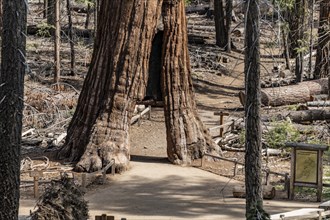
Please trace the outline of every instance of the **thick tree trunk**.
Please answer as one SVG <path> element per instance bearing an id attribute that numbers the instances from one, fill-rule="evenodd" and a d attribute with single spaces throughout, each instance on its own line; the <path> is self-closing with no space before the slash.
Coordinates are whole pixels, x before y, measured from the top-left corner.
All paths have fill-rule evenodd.
<path id="1" fill-rule="evenodd" d="M 164 34 L 163 49 L 162 87 L 164 103 L 164 109 L 167 138 L 167 152 L 169 160 L 174 163 L 183 165 L 190 164 L 193 159 L 201 158 L 204 153 L 208 153 L 219 154 L 221 150 L 214 142 L 198 116 L 192 84 L 190 63 L 187 44 L 188 42 L 185 13 L 184 0 L 164 0 L 163 7 Z"/>
<path id="2" fill-rule="evenodd" d="M 1 62 L 0 87 L 0 205 L 0 219 L 9 220 L 13 220 L 18 219 L 19 196 L 20 174 L 20 146 L 21 142 L 23 109 L 24 83 L 25 64 L 26 28 L 27 10 L 25 1 L 17 0 L 3 0 L 3 24 Z"/>
<path id="3" fill-rule="evenodd" d="M 262 151 L 261 136 L 262 134 L 260 122 L 261 95 L 260 76 L 260 27 L 259 0 L 250 0 L 246 2 L 245 34 L 246 32 L 245 38 L 245 64 L 244 68 L 245 78 L 245 89 L 246 93 L 245 106 L 245 115 L 246 119 L 245 130 L 245 147 L 246 151 L 245 158 L 245 176 L 246 198 L 246 219 L 250 220 L 258 219 L 263 213 L 262 181 L 261 179 L 262 160 Z"/>
<path id="4" fill-rule="evenodd" d="M 280 87 L 270 88 L 265 88 L 261 90 L 261 103 L 265 106 L 277 106 L 293 104 L 300 103 L 304 103 L 313 99 L 313 96 L 321 94 L 326 94 L 328 91 L 328 78 L 322 79 L 302 82 L 298 84 Z M 245 97 L 245 94 L 239 94 Z M 240 103 L 243 104 L 245 103 Z"/>
<path id="5" fill-rule="evenodd" d="M 73 161 L 79 161 L 75 170 L 89 172 L 97 170 L 107 165 L 111 160 L 115 158 L 117 172 L 128 167 L 130 158 L 130 149 L 129 136 L 130 122 L 135 104 L 138 88 L 142 84 L 146 85 L 149 58 L 152 44 L 152 40 L 156 30 L 157 21 L 161 11 L 161 0 L 155 1 L 144 1 L 142 5 L 140 0 L 128 1 L 115 0 L 101 2 L 97 34 L 91 65 L 78 101 L 77 109 L 69 126 L 66 142 L 59 153 L 59 157 L 66 157 Z M 139 99 L 144 95 L 142 90 Z M 141 84 L 141 80 L 146 81 Z"/>
<path id="6" fill-rule="evenodd" d="M 318 40 L 317 53 L 315 67 L 315 78 L 321 78 L 329 76 L 330 78 L 330 0 L 322 0 L 320 3 L 320 14 L 319 23 L 318 36 L 319 34 Z"/>

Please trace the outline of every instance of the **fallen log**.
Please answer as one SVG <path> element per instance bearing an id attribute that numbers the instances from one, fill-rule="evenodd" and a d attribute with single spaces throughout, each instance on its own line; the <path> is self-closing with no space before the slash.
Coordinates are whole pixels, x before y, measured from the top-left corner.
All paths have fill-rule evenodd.
<path id="1" fill-rule="evenodd" d="M 198 5 L 196 6 L 187 6 L 185 9 L 186 14 L 194 13 L 203 14 L 207 13 L 209 9 L 209 6 Z"/>
<path id="2" fill-rule="evenodd" d="M 85 4 L 84 6 L 78 5 L 74 5 L 76 6 L 71 6 L 71 11 L 73 11 L 79 13 L 92 13 L 94 11 L 94 7 L 87 7 Z"/>
<path id="3" fill-rule="evenodd" d="M 329 107 L 330 105 L 330 101 L 310 101 L 312 102 L 307 102 L 307 106 L 314 107 Z"/>
<path id="4" fill-rule="evenodd" d="M 139 120 L 139 118 L 140 118 L 147 113 L 151 111 L 150 105 L 149 107 L 145 108 L 142 112 L 136 115 L 131 118 L 131 124 L 133 124 Z"/>
<path id="5" fill-rule="evenodd" d="M 275 187 L 270 185 L 263 185 L 263 198 L 266 199 L 273 199 L 275 197 L 276 193 Z M 246 191 L 245 186 L 235 186 L 233 189 L 233 196 L 236 198 L 245 198 L 246 194 Z"/>
<path id="6" fill-rule="evenodd" d="M 308 101 L 311 101 L 311 97 L 315 95 L 327 93 L 328 91 L 328 81 L 327 77 L 322 79 L 302 82 L 298 84 L 280 87 L 272 88 L 265 88 L 261 90 L 261 103 L 265 106 L 277 106 L 293 104 L 300 103 L 304 103 Z M 239 95 L 241 103 L 244 106 L 245 95 L 244 92 L 240 92 Z"/>
<path id="7" fill-rule="evenodd" d="M 76 36 L 84 38 L 89 38 L 93 36 L 93 31 L 88 29 L 84 29 L 74 28 L 74 32 Z M 40 33 L 44 32 L 45 27 L 40 26 L 36 25 L 28 25 L 27 28 L 27 34 L 30 35 L 38 35 L 36 34 Z M 61 33 L 65 33 L 65 35 L 68 35 L 69 29 L 67 27 L 63 27 L 62 29 L 61 27 Z"/>
<path id="8" fill-rule="evenodd" d="M 262 116 L 262 121 L 263 121 L 284 120 L 289 117 L 291 121 L 297 123 L 307 121 L 326 120 L 330 120 L 330 109 L 328 108 L 324 108 L 322 109 L 303 110 L 301 111 L 292 111 L 284 113 L 273 115 Z"/>
<path id="9" fill-rule="evenodd" d="M 201 36 L 195 35 L 190 34 L 189 36 L 188 34 L 188 43 L 195 44 L 205 44 L 205 38 Z"/>

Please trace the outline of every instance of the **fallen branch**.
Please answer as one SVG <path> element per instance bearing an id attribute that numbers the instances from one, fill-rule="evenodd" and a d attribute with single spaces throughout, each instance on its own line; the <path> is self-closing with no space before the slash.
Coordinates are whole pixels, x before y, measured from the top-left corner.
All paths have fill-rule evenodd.
<path id="1" fill-rule="evenodd" d="M 270 185 L 263 185 L 262 188 L 263 188 L 262 193 L 263 191 L 263 198 L 266 199 L 273 199 L 275 197 L 276 193 L 275 187 Z M 245 198 L 246 194 L 246 191 L 245 186 L 235 186 L 233 189 L 233 196 L 236 198 Z"/>
<path id="2" fill-rule="evenodd" d="M 26 136 L 28 134 L 33 134 L 35 130 L 33 127 L 32 129 L 30 129 L 22 133 L 22 137 Z"/>
<path id="3" fill-rule="evenodd" d="M 131 124 L 134 124 L 137 120 L 138 122 L 138 119 L 142 117 L 144 115 L 151 110 L 150 106 L 148 107 L 142 111 L 142 112 L 137 115 L 132 117 L 131 120 Z"/>

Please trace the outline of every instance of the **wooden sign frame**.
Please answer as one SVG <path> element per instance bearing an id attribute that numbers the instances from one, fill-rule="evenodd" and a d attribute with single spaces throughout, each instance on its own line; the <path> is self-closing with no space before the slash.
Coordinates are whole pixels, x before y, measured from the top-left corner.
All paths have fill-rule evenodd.
<path id="1" fill-rule="evenodd" d="M 319 203 L 322 199 L 323 181 L 323 152 L 328 150 L 329 146 L 323 145 L 310 144 L 300 143 L 296 143 L 290 142 L 285 145 L 292 148 L 291 155 L 291 172 L 289 193 L 288 194 L 289 198 L 293 200 L 295 195 L 294 192 L 296 186 L 308 187 L 317 189 L 317 200 Z"/>

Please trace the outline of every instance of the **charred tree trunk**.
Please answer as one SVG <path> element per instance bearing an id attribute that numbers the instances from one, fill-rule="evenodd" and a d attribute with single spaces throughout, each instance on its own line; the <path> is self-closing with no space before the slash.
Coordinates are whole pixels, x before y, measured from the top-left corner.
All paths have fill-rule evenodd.
<path id="1" fill-rule="evenodd" d="M 306 26 L 305 12 L 306 12 L 307 5 L 307 1 L 305 0 L 294 0 L 293 4 L 293 8 L 289 9 L 287 10 L 289 10 L 287 14 L 287 19 L 289 27 L 288 37 L 289 43 L 288 41 L 289 48 L 290 58 L 295 58 L 298 54 L 299 51 L 302 51 L 302 47 L 307 46 L 305 45 L 304 44 L 304 38 Z"/>
<path id="2" fill-rule="evenodd" d="M 27 10 L 25 1 L 17 0 L 3 0 L 3 24 L 1 62 L 0 87 L 0 162 L 0 219 L 13 220 L 18 219 L 20 174 L 20 151 L 22 128 L 24 89 L 25 57 L 26 35 L 26 28 Z"/>
<path id="3" fill-rule="evenodd" d="M 70 75 L 74 76 L 76 75 L 75 70 L 75 56 L 74 39 L 74 31 L 72 23 L 71 9 L 71 5 L 70 0 L 67 0 L 67 4 L 68 22 L 68 33 L 70 45 L 70 59 L 71 57 L 70 66 Z"/>
<path id="4" fill-rule="evenodd" d="M 85 25 L 85 29 L 88 29 L 90 21 L 91 7 L 90 3 L 87 3 L 87 9 L 86 16 Z"/>
<path id="5" fill-rule="evenodd" d="M 3 24 L 3 0 L 0 0 L 0 38 L 1 36 Z"/>
<path id="6" fill-rule="evenodd" d="M 231 36 L 231 26 L 232 16 L 233 4 L 233 0 L 227 0 L 226 3 L 226 42 L 227 40 L 226 52 L 231 52 L 231 43 L 232 45 Z"/>
<path id="7" fill-rule="evenodd" d="M 227 38 L 225 22 L 225 15 L 224 11 L 223 0 L 214 0 L 214 17 L 215 21 L 216 37 L 216 45 L 224 49 L 226 49 L 227 45 Z"/>
<path id="8" fill-rule="evenodd" d="M 56 0 L 47 0 L 47 24 L 50 25 L 54 27 L 55 25 L 56 18 L 55 17 L 55 6 Z"/>
<path id="9" fill-rule="evenodd" d="M 261 136 L 262 134 L 260 122 L 261 121 L 260 116 L 261 100 L 260 71 L 260 27 L 259 0 L 248 0 L 246 3 L 245 34 L 245 59 L 245 65 L 244 69 L 245 77 L 245 89 L 246 93 L 245 106 L 245 115 L 246 119 L 245 130 L 246 130 L 245 137 L 245 147 L 246 151 L 245 158 L 245 176 L 246 198 L 246 220 L 263 219 L 258 215 L 264 215 L 263 207 L 262 186 L 261 172 L 262 166 L 262 151 Z"/>
<path id="10" fill-rule="evenodd" d="M 164 27 L 162 80 L 162 87 L 164 103 L 164 109 L 167 138 L 167 152 L 169 160 L 174 163 L 183 165 L 190 164 L 193 159 L 201 158 L 204 153 L 220 154 L 220 148 L 214 142 L 198 116 L 192 84 L 190 63 L 188 51 L 188 47 L 187 26 L 185 14 L 184 0 L 164 0 L 163 7 L 163 15 Z"/>
<path id="11" fill-rule="evenodd" d="M 161 0 L 155 1 L 145 1 L 142 5 L 139 0 L 132 1 L 101 1 L 97 35 L 90 67 L 79 98 L 77 108 L 68 129 L 67 141 L 59 153 L 60 157 L 68 158 L 72 161 L 79 161 L 74 170 L 91 172 L 98 170 L 107 165 L 111 160 L 115 159 L 117 173 L 127 168 L 130 160 L 130 147 L 129 138 L 130 122 L 135 104 L 138 88 L 141 84 L 141 80 L 147 81 L 148 63 L 152 44 L 152 40 L 156 30 L 157 21 L 161 11 Z M 137 96 L 141 99 L 143 91 Z"/>
<path id="12" fill-rule="evenodd" d="M 322 0 L 320 3 L 320 14 L 319 23 L 318 36 L 319 34 L 318 40 L 317 53 L 315 67 L 315 78 L 321 78 L 330 76 L 330 1 L 328 0 Z"/>
<path id="13" fill-rule="evenodd" d="M 44 0 L 44 7 L 43 14 L 43 18 L 47 18 L 48 12 L 48 0 Z"/>

